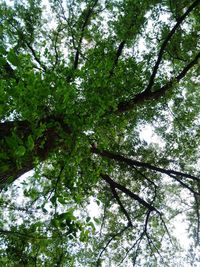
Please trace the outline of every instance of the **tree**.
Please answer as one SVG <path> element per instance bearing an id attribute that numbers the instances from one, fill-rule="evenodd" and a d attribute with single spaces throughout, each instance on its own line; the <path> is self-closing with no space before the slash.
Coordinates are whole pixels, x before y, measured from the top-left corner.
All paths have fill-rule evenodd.
<path id="1" fill-rule="evenodd" d="M 0 127 L 0 178 L 1 196 L 0 231 L 1 251 L 0 262 L 6 266 L 168 266 L 186 263 L 195 264 L 198 260 L 198 255 L 200 220 L 199 207 L 200 203 L 199 152 L 199 100 L 199 67 L 200 53 L 199 48 L 200 0 L 192 1 L 187 0 L 171 1 L 150 0 L 140 1 L 131 0 L 119 1 L 78 0 L 74 1 L 49 0 L 45 9 L 41 0 L 25 0 L 12 3 L 7 1 L 0 4 L 1 33 L 0 54 L 0 114 L 1 118 Z M 187 223 L 187 229 L 191 244 L 187 255 L 182 253 L 173 229 L 180 215 Z M 141 131 L 148 126 L 158 138 L 156 142 L 141 139 Z M 98 206 L 100 216 L 93 217 L 87 207 L 91 201 Z"/>

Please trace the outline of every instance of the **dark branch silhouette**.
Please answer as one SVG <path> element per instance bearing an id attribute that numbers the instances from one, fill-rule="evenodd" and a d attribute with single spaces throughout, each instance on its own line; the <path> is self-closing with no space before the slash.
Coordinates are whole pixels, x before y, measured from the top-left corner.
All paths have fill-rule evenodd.
<path id="1" fill-rule="evenodd" d="M 113 195 L 119 205 L 121 209 L 121 210 L 124 214 L 127 219 L 128 223 L 129 226 L 133 226 L 131 220 L 130 216 L 129 215 L 121 201 L 117 193 L 116 189 L 109 184 Z"/>
<path id="2" fill-rule="evenodd" d="M 169 33 L 168 35 L 161 46 L 155 65 L 153 69 L 153 71 L 149 81 L 149 83 L 145 91 L 150 91 L 154 84 L 154 82 L 157 72 L 159 68 L 159 66 L 162 60 L 163 55 L 167 46 L 169 42 L 172 38 L 176 31 L 179 27 L 184 21 L 189 14 L 200 4 L 200 1 L 198 0 L 197 0 L 193 2 L 182 16 L 177 19 L 177 22 Z"/>
<path id="3" fill-rule="evenodd" d="M 32 132 L 34 127 L 37 128 L 39 127 L 40 123 L 44 123 L 52 125 L 45 129 L 45 130 L 41 136 L 34 140 L 34 146 L 32 151 L 26 151 L 23 157 L 20 157 L 20 165 L 18 165 L 16 160 L 13 156 L 8 153 L 9 157 L 4 160 L 1 160 L 1 167 L 6 166 L 5 171 L 2 167 L 0 175 L 0 188 L 1 188 L 17 179 L 18 177 L 34 168 L 35 164 L 34 162 L 36 157 L 42 161 L 46 160 L 50 153 L 55 149 L 59 148 L 60 140 L 59 132 L 58 131 L 59 127 L 67 134 L 71 134 L 71 131 L 68 125 L 66 124 L 61 116 L 49 116 L 44 119 L 40 120 L 34 124 L 27 121 L 7 121 L 0 123 L 0 129 L 1 147 L 3 151 L 9 151 L 9 145 L 7 142 L 8 138 L 15 134 L 22 140 L 23 144 L 25 144 L 29 136 Z M 53 124 L 56 126 L 52 126 Z"/>
<path id="4" fill-rule="evenodd" d="M 137 105 L 142 104 L 146 101 L 151 100 L 157 100 L 164 96 L 165 96 L 166 92 L 173 88 L 173 85 L 181 81 L 186 75 L 194 66 L 198 64 L 198 61 L 200 57 L 200 51 L 194 58 L 194 59 L 185 66 L 176 77 L 173 78 L 169 81 L 163 86 L 158 90 L 153 92 L 145 90 L 138 94 L 133 97 L 132 99 L 125 101 L 119 103 L 117 108 L 116 113 L 121 113 L 126 112 L 131 110 Z"/>
<path id="5" fill-rule="evenodd" d="M 95 0 L 93 4 L 92 5 L 88 7 L 86 12 L 84 21 L 80 30 L 80 36 L 77 47 L 76 46 L 76 51 L 74 59 L 74 63 L 73 68 L 76 70 L 78 66 L 80 54 L 80 51 L 84 35 L 86 28 L 88 25 L 90 19 L 93 13 L 94 9 L 98 2 L 98 0 Z M 85 11 L 84 9 L 83 13 Z M 80 14 L 83 15 L 83 14 L 84 13 Z"/>
<path id="6" fill-rule="evenodd" d="M 103 157 L 110 158 L 108 159 L 114 160 L 118 162 L 125 163 L 130 166 L 133 167 L 139 167 L 147 169 L 171 176 L 182 177 L 187 179 L 191 179 L 191 180 L 200 182 L 200 178 L 197 177 L 189 174 L 178 171 L 173 170 L 169 169 L 160 168 L 145 162 L 141 162 L 133 159 L 128 158 L 124 156 L 105 150 L 102 151 L 97 148 L 93 147 L 92 148 L 92 152 L 99 155 Z"/>
<path id="7" fill-rule="evenodd" d="M 105 174 L 101 174 L 101 178 L 109 184 L 110 186 L 111 187 L 115 189 L 117 188 L 119 190 L 124 193 L 131 198 L 135 200 L 140 204 L 146 208 L 151 211 L 155 211 L 158 212 L 158 210 L 150 204 L 143 199 L 137 195 L 135 194 L 124 186 L 116 182 L 107 175 Z"/>

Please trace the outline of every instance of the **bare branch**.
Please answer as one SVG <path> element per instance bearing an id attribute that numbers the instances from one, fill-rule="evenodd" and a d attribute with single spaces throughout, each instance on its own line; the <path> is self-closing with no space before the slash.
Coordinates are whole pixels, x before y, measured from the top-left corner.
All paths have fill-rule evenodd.
<path id="1" fill-rule="evenodd" d="M 180 179 L 182 178 L 177 178 L 176 175 L 174 175 L 170 174 L 172 175 L 168 175 L 175 180 L 183 186 L 183 188 L 187 188 L 189 191 L 195 195 L 200 195 L 200 193 L 195 191 L 195 190 L 188 185 L 184 182 Z"/>
<path id="2" fill-rule="evenodd" d="M 144 237 L 147 232 L 147 227 L 149 218 L 151 211 L 148 210 L 146 214 L 147 215 L 145 219 L 143 230 L 140 235 L 137 239 L 129 249 L 125 255 L 120 262 L 120 264 L 123 263 L 123 262 L 126 258 L 132 249 L 133 250 L 137 245 L 136 254 L 134 260 L 135 263 L 136 261 L 136 259 L 138 255 L 137 252 L 139 249 L 140 244 Z"/>

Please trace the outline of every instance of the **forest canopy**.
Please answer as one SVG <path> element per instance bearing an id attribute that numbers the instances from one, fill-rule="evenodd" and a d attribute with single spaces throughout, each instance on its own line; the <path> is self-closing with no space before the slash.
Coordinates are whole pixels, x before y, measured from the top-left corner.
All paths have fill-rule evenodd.
<path id="1" fill-rule="evenodd" d="M 200 177 L 199 173 L 200 113 L 200 1 L 182 0 L 178 1 L 140 0 L 31 0 L 9 1 L 0 2 L 0 198 L 0 262 L 2 266 L 65 266 L 69 267 L 162 266 L 196 266 L 200 260 Z M 187 232 L 187 247 L 176 235 L 177 228 L 182 228 Z"/>

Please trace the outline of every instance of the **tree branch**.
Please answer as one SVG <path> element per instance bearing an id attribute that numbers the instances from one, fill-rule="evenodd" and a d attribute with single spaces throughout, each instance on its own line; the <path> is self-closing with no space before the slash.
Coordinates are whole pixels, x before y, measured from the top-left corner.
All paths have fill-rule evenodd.
<path id="1" fill-rule="evenodd" d="M 176 171 L 169 169 L 160 168 L 145 162 L 142 162 L 128 158 L 126 158 L 126 157 L 106 150 L 100 151 L 98 148 L 92 147 L 92 152 L 103 157 L 110 158 L 108 159 L 114 160 L 118 162 L 125 163 L 130 166 L 133 167 L 140 167 L 151 170 L 168 175 L 169 176 L 174 175 L 176 176 L 185 178 L 200 182 L 200 178 L 199 178 L 195 176 L 178 171 Z"/>
<path id="2" fill-rule="evenodd" d="M 55 116 L 49 116 L 44 119 L 37 122 L 36 121 L 34 125 L 27 121 L 8 121 L 0 123 L 0 131 L 1 149 L 1 153 L 5 153 L 8 157 L 6 159 L 2 158 L 0 164 L 0 190 L 7 184 L 14 181 L 23 174 L 29 171 L 34 168 L 34 164 L 35 158 L 39 158 L 42 161 L 46 160 L 50 153 L 58 147 L 60 143 L 59 130 L 58 132 L 59 127 L 67 134 L 71 134 L 71 131 L 69 127 L 63 120 L 63 118 L 53 115 Z M 49 126 L 45 129 L 41 136 L 36 138 L 34 141 L 34 148 L 30 151 L 26 150 L 23 156 L 19 157 L 20 165 L 14 156 L 9 152 L 11 148 L 7 140 L 14 134 L 21 140 L 24 146 L 26 144 L 28 136 L 32 134 L 33 130 L 39 127 L 40 123 L 44 123 Z M 54 126 L 51 125 L 54 124 Z"/>
<path id="3" fill-rule="evenodd" d="M 118 189 L 127 195 L 131 198 L 135 200 L 140 203 L 140 204 L 146 208 L 151 211 L 157 211 L 158 213 L 157 209 L 148 203 L 143 199 L 139 197 L 139 196 L 135 194 L 125 187 L 111 179 L 108 175 L 104 174 L 101 174 L 102 179 L 107 182 L 110 186 L 111 187 L 115 189 L 116 188 Z"/>
<path id="4" fill-rule="evenodd" d="M 113 65 L 109 73 L 109 77 L 110 77 L 114 74 L 114 70 L 118 63 L 119 58 L 121 55 L 123 51 L 125 44 L 125 40 L 123 40 L 119 45 L 116 53 Z"/>
<path id="5" fill-rule="evenodd" d="M 27 46 L 31 52 L 33 56 L 33 57 L 35 60 L 44 71 L 48 70 L 47 69 L 46 66 L 42 63 L 40 59 L 37 55 L 35 51 L 31 45 L 32 44 L 29 44 L 26 40 L 24 36 L 24 41 Z"/>
<path id="6" fill-rule="evenodd" d="M 153 69 L 153 71 L 149 81 L 149 83 L 145 91 L 150 91 L 154 84 L 154 81 L 160 64 L 164 53 L 166 48 L 166 47 L 173 36 L 180 25 L 185 19 L 200 3 L 200 1 L 198 0 L 197 0 L 193 2 L 182 16 L 178 18 L 177 22 L 171 30 L 161 46 L 160 51 L 159 51 L 157 60 Z"/>
<path id="7" fill-rule="evenodd" d="M 127 101 L 124 101 L 119 103 L 117 108 L 116 113 L 121 113 L 129 111 L 136 105 L 143 104 L 145 101 L 150 100 L 155 100 L 160 99 L 163 95 L 164 97 L 165 93 L 171 89 L 172 89 L 173 85 L 176 83 L 180 82 L 193 67 L 197 64 L 200 57 L 200 52 L 199 52 L 192 61 L 187 64 L 177 76 L 173 78 L 169 81 L 163 86 L 158 90 L 153 92 L 145 90 L 140 93 L 136 95 L 131 99 Z"/>
<path id="8" fill-rule="evenodd" d="M 137 252 L 139 249 L 140 244 L 144 237 L 147 232 L 148 221 L 149 219 L 150 213 L 149 209 L 146 214 L 148 216 L 146 216 L 143 228 L 143 230 L 140 235 L 137 239 L 129 249 L 125 255 L 120 262 L 121 265 L 126 258 L 130 252 L 132 250 L 136 247 L 134 246 L 137 246 L 135 258 L 134 256 L 134 262 L 136 263 L 137 256 L 138 256 Z"/>
<path id="9" fill-rule="evenodd" d="M 80 53 L 80 49 L 84 35 L 86 27 L 88 26 L 89 20 L 93 13 L 93 11 L 98 2 L 98 0 L 95 0 L 92 6 L 89 6 L 87 11 L 85 12 L 87 12 L 85 16 L 85 18 L 80 31 L 80 37 L 78 42 L 78 46 L 77 46 L 75 55 L 74 60 L 73 68 L 76 70 L 78 66 Z M 83 15 L 85 10 L 84 10 L 82 14 L 80 15 Z"/>
<path id="10" fill-rule="evenodd" d="M 131 221 L 131 219 L 129 215 L 121 201 L 116 191 L 116 189 L 109 184 L 113 195 L 118 203 L 121 209 L 121 210 L 124 214 L 127 219 L 128 223 L 128 224 L 131 228 L 133 225 Z"/>
<path id="11" fill-rule="evenodd" d="M 128 224 L 127 226 L 122 229 L 122 230 L 111 236 L 111 237 L 107 242 L 103 249 L 101 251 L 98 257 L 96 265 L 97 267 L 101 266 L 100 263 L 101 258 L 103 254 L 106 250 L 111 242 L 117 237 L 122 235 L 130 226 Z"/>
<path id="12" fill-rule="evenodd" d="M 0 71 L 0 77 L 3 78 L 7 79 L 10 78 L 14 78 L 18 83 L 18 80 L 15 74 L 15 71 L 14 70 L 8 62 L 7 63 L 7 60 L 5 64 L 2 64 L 1 68 L 3 68 Z M 3 59 L 3 57 L 0 57 L 0 59 Z"/>

